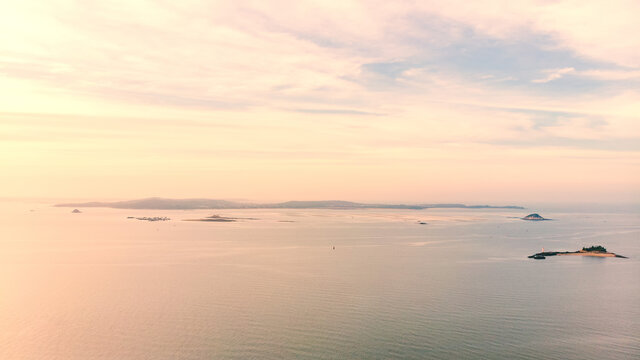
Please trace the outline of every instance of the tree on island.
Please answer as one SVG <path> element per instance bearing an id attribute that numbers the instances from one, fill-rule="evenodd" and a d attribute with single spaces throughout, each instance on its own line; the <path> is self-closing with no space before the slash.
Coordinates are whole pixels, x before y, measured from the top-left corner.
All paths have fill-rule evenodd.
<path id="1" fill-rule="evenodd" d="M 588 252 L 607 252 L 606 248 L 600 245 L 596 245 L 598 246 L 592 246 L 588 248 L 587 247 L 583 247 L 582 250 Z"/>

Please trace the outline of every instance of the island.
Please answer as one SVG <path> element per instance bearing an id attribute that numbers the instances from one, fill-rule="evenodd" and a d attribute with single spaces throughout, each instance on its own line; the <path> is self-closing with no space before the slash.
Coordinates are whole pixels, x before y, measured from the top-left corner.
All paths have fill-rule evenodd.
<path id="1" fill-rule="evenodd" d="M 77 208 L 73 210 L 72 213 L 83 213 L 78 209 Z"/>
<path id="2" fill-rule="evenodd" d="M 628 258 L 614 253 L 608 252 L 606 248 L 600 245 L 595 245 L 597 246 L 583 247 L 581 250 L 572 252 L 564 251 L 565 252 L 553 251 L 544 251 L 544 247 L 542 252 L 531 255 L 527 257 L 538 260 L 544 259 L 548 256 L 556 256 L 567 255 L 580 256 L 603 257 L 607 257 Z"/>
<path id="3" fill-rule="evenodd" d="M 194 219 L 185 219 L 182 221 L 193 221 L 212 222 L 233 222 L 237 221 L 237 218 L 227 217 L 222 216 L 218 215 L 212 215 L 204 218 Z"/>
<path id="4" fill-rule="evenodd" d="M 217 215 L 212 215 L 204 218 L 194 219 L 185 219 L 182 221 L 192 221 L 213 222 L 235 222 L 239 220 L 258 220 L 257 218 L 243 217 L 227 217 L 219 215 L 215 214 Z"/>
<path id="5" fill-rule="evenodd" d="M 535 221 L 540 221 L 549 220 L 551 219 L 544 218 L 538 214 L 537 213 L 533 213 L 521 218 L 522 220 Z"/>
<path id="6" fill-rule="evenodd" d="M 128 219 L 134 219 L 144 221 L 148 221 L 152 222 L 159 221 L 167 221 L 172 220 L 168 217 L 135 217 L 129 216 Z"/>
<path id="7" fill-rule="evenodd" d="M 520 206 L 507 205 L 503 206 L 485 205 L 471 205 L 451 203 L 417 204 L 397 204 L 361 203 L 337 200 L 319 201 L 291 201 L 276 203 L 261 203 L 243 202 L 215 199 L 171 199 L 154 197 L 150 198 L 126 201 L 106 202 L 66 203 L 53 205 L 57 207 L 103 207 L 125 209 L 153 209 L 157 210 L 164 209 L 182 210 L 191 209 L 346 209 L 396 209 L 419 210 L 435 208 L 456 209 L 524 209 Z"/>

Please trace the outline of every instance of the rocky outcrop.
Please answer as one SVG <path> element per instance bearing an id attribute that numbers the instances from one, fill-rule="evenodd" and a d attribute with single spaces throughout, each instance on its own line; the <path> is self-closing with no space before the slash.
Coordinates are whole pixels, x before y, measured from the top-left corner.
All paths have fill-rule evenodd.
<path id="1" fill-rule="evenodd" d="M 528 258 L 537 259 L 544 259 L 549 256 L 556 256 L 567 255 L 580 256 L 603 257 L 609 257 L 626 258 L 628 257 L 605 251 L 607 250 L 603 247 L 599 245 L 597 246 L 592 246 L 589 248 L 583 247 L 583 249 L 578 251 L 571 252 L 565 251 L 545 251 L 528 256 Z"/>
<path id="2" fill-rule="evenodd" d="M 545 218 L 536 213 L 532 213 L 520 219 L 524 220 L 533 221 L 537 221 L 550 220 Z"/>

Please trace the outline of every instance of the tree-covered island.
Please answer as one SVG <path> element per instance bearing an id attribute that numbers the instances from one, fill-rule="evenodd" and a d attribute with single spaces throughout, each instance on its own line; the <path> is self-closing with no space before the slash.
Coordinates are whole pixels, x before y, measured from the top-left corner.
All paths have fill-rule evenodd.
<path id="1" fill-rule="evenodd" d="M 606 248 L 600 245 L 594 245 L 596 246 L 584 247 L 578 251 L 571 252 L 565 251 L 566 252 L 554 251 L 545 251 L 532 255 L 528 256 L 528 258 L 539 259 L 544 259 L 548 256 L 565 255 L 589 256 L 598 257 L 610 257 L 627 258 L 624 256 L 609 252 L 607 252 Z"/>

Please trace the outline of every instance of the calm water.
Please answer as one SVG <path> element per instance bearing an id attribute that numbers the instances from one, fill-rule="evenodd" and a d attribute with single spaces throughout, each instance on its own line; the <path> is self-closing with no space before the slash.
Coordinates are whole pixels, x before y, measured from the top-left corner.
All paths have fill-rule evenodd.
<path id="1" fill-rule="evenodd" d="M 342 210 L 166 211 L 123 210 L 88 208 L 81 214 L 71 214 L 70 209 L 34 204 L 0 203 L 0 359 L 280 359 L 284 358 L 333 359 L 640 359 L 640 215 L 636 213 L 574 213 L 537 210 L 556 221 L 526 222 L 510 217 L 526 215 L 529 211 L 405 210 L 346 211 Z M 551 250 L 571 250 L 598 243 L 631 259 L 559 257 L 538 261 L 525 258 L 543 248 Z M 179 221 L 214 214 L 258 218 L 234 223 L 207 223 Z M 172 221 L 156 223 L 125 219 L 129 216 L 170 216 Z"/>

